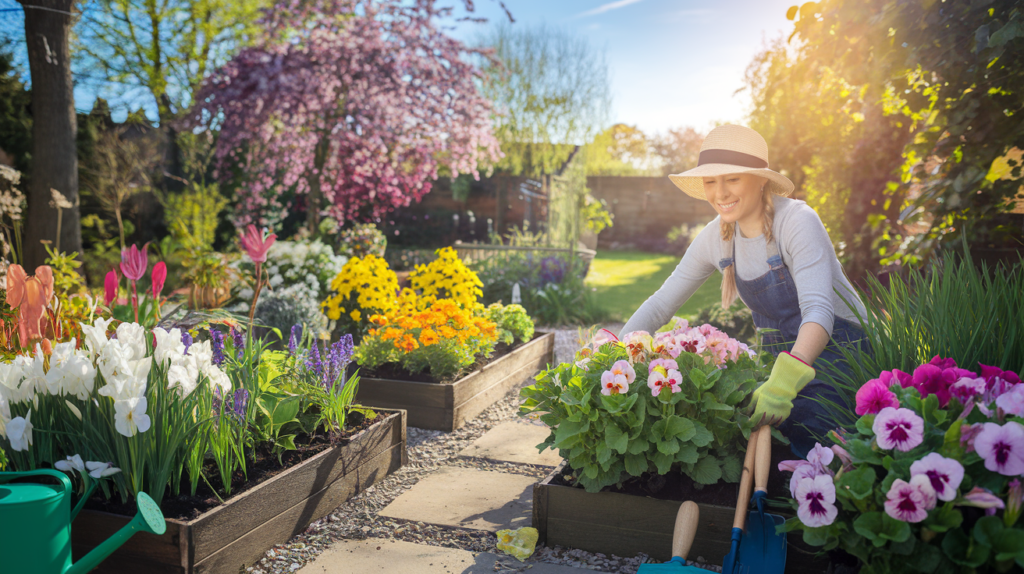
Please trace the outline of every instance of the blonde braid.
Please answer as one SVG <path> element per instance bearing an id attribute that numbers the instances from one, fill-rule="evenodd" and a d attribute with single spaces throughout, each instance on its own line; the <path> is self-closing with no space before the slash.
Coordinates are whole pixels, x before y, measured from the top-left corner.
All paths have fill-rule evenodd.
<path id="1" fill-rule="evenodd" d="M 722 291 L 722 299 L 721 304 L 723 309 L 729 309 L 738 296 L 735 275 L 735 261 L 730 265 L 723 270 Z M 774 204 L 771 191 L 762 191 L 763 231 L 766 242 L 771 241 L 773 237 L 774 209 Z M 734 235 L 734 225 L 720 221 L 720 231 L 723 241 L 729 241 Z"/>

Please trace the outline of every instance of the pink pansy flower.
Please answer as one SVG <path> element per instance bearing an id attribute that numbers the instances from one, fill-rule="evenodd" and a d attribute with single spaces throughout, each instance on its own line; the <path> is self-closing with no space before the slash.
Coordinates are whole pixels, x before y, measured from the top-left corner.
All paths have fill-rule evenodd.
<path id="1" fill-rule="evenodd" d="M 981 378 L 962 377 L 950 387 L 951 394 L 959 400 L 962 404 L 966 404 L 968 400 L 981 395 L 985 392 L 986 388 L 985 380 Z"/>
<path id="2" fill-rule="evenodd" d="M 851 470 L 853 467 L 853 462 L 851 457 L 847 451 L 842 447 L 838 445 L 832 445 L 831 449 L 835 455 L 839 458 L 845 470 Z"/>
<path id="3" fill-rule="evenodd" d="M 594 336 L 591 341 L 590 346 L 595 351 L 608 342 L 618 342 L 619 338 L 607 329 L 600 329 Z"/>
<path id="4" fill-rule="evenodd" d="M 659 358 L 652 361 L 649 365 L 649 373 L 652 374 L 657 371 L 666 374 L 670 370 L 679 370 L 678 364 L 675 360 L 669 359 Z"/>
<path id="5" fill-rule="evenodd" d="M 835 504 L 835 486 L 831 477 L 826 475 L 820 475 L 813 478 L 804 478 L 798 483 L 794 497 L 798 503 L 798 517 L 804 525 L 811 527 L 820 527 L 832 524 L 839 512 Z"/>
<path id="6" fill-rule="evenodd" d="M 964 469 L 961 463 L 933 452 L 912 464 L 910 468 L 912 477 L 920 475 L 927 476 L 939 500 L 950 501 L 956 497 L 956 492 L 964 478 Z"/>
<path id="7" fill-rule="evenodd" d="M 719 330 L 713 326 L 709 324 L 703 324 L 697 328 L 698 332 L 704 336 L 707 337 L 714 333 L 719 332 Z"/>
<path id="8" fill-rule="evenodd" d="M 902 388 L 908 388 L 913 386 L 913 376 L 909 373 L 904 372 L 898 369 L 894 369 L 890 372 L 895 379 L 900 384 Z"/>
<path id="9" fill-rule="evenodd" d="M 957 364 L 953 358 L 941 358 L 937 355 L 935 355 L 928 364 L 935 366 L 943 370 L 951 368 L 956 368 Z"/>
<path id="10" fill-rule="evenodd" d="M 729 354 L 729 349 L 728 342 L 730 339 L 726 334 L 720 331 L 715 331 L 705 336 L 705 362 L 706 364 L 709 360 L 719 366 L 724 363 Z"/>
<path id="11" fill-rule="evenodd" d="M 997 367 L 985 365 L 979 363 L 981 370 L 981 378 L 986 381 L 985 403 L 991 402 L 1014 386 L 1021 383 L 1019 376 L 1015 373 L 1011 371 L 1005 371 Z"/>
<path id="12" fill-rule="evenodd" d="M 122 259 L 120 265 L 121 272 L 129 279 L 133 281 L 137 281 L 143 277 L 148 266 L 147 254 L 148 244 L 143 245 L 141 251 L 136 245 L 123 249 L 121 253 Z"/>
<path id="13" fill-rule="evenodd" d="M 982 429 L 974 439 L 974 448 L 984 461 L 986 469 L 1007 476 L 1015 476 L 1024 475 L 1024 425 L 1010 420 L 1001 426 L 994 423 L 984 423 Z"/>
<path id="14" fill-rule="evenodd" d="M 660 369 L 652 372 L 647 380 L 653 396 L 658 396 L 664 388 L 669 388 L 672 393 L 680 392 L 682 377 L 678 370 L 671 369 L 663 374 Z"/>
<path id="15" fill-rule="evenodd" d="M 893 518 L 904 522 L 916 523 L 926 519 L 930 500 L 934 507 L 935 494 L 925 476 L 923 481 L 919 479 L 916 484 L 907 482 L 900 479 L 895 480 L 887 494 L 887 499 L 884 505 L 886 513 Z"/>
<path id="16" fill-rule="evenodd" d="M 779 471 L 789 471 L 793 472 L 790 482 L 789 488 L 792 496 L 796 499 L 796 494 L 797 488 L 801 480 L 809 478 L 812 479 L 819 475 L 814 466 L 809 462 L 802 460 L 795 460 L 793 461 L 783 461 L 778 465 Z"/>
<path id="17" fill-rule="evenodd" d="M 981 423 L 975 424 L 963 423 L 960 429 L 960 441 L 961 447 L 965 449 L 965 452 L 970 453 L 975 452 L 974 440 L 984 427 Z"/>
<path id="18" fill-rule="evenodd" d="M 960 500 L 954 504 L 961 506 L 970 506 L 985 509 L 988 516 L 994 515 L 997 510 L 1005 508 L 1005 504 L 1002 499 L 995 495 L 990 490 L 976 486 Z"/>
<path id="19" fill-rule="evenodd" d="M 1020 417 L 1024 417 L 1024 384 L 1018 384 L 1011 387 L 1009 391 L 1002 394 L 996 398 L 996 405 L 1006 413 L 1012 415 Z"/>
<path id="20" fill-rule="evenodd" d="M 956 379 L 950 380 L 953 375 L 953 371 L 945 371 L 932 364 L 924 364 L 915 369 L 913 376 L 913 385 L 918 391 L 923 398 L 933 394 L 937 396 L 940 407 L 945 407 L 951 397 L 949 388 Z"/>
<path id="21" fill-rule="evenodd" d="M 240 243 L 243 249 L 248 255 L 254 263 L 264 263 L 267 259 L 267 253 L 275 241 L 277 236 L 272 233 L 267 235 L 266 230 L 260 231 L 255 225 L 251 224 L 240 234 Z"/>
<path id="22" fill-rule="evenodd" d="M 635 372 L 632 366 L 626 360 L 620 360 L 613 364 L 610 370 L 606 371 L 602 374 L 602 394 L 608 395 L 624 393 L 628 391 L 628 387 L 635 379 Z"/>
<path id="23" fill-rule="evenodd" d="M 634 364 L 640 362 L 644 362 L 653 345 L 653 339 L 650 334 L 645 331 L 634 331 L 626 335 L 622 340 L 626 347 L 630 364 Z"/>
<path id="24" fill-rule="evenodd" d="M 877 414 L 872 427 L 879 447 L 885 451 L 894 448 L 903 452 L 909 451 L 923 442 L 924 420 L 910 409 L 886 407 Z"/>
<path id="25" fill-rule="evenodd" d="M 889 389 L 889 385 L 880 379 L 872 379 L 863 385 L 857 392 L 855 396 L 856 404 L 855 410 L 856 414 L 862 416 L 868 414 L 877 414 L 884 408 L 888 407 L 899 408 L 899 402 L 895 394 Z M 889 372 L 889 379 L 893 377 Z"/>
<path id="26" fill-rule="evenodd" d="M 831 449 L 824 447 L 819 443 L 816 444 L 809 452 L 807 456 L 807 460 L 814 468 L 818 474 L 832 474 L 832 471 L 827 467 L 834 460 L 834 453 Z"/>

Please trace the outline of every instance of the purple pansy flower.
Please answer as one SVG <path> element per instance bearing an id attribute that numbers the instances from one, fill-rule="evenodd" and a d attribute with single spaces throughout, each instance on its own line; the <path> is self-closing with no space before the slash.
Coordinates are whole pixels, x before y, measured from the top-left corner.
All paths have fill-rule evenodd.
<path id="1" fill-rule="evenodd" d="M 956 492 L 964 478 L 964 469 L 961 463 L 933 452 L 912 464 L 910 468 L 911 476 L 923 475 L 929 478 L 931 485 L 939 499 L 945 501 L 952 501 L 956 496 Z"/>
<path id="2" fill-rule="evenodd" d="M 1024 384 L 1016 384 L 1007 391 L 996 398 L 996 404 L 998 408 L 1002 409 L 1005 413 L 1020 417 L 1024 417 Z"/>
<path id="3" fill-rule="evenodd" d="M 974 440 L 981 431 L 983 427 L 982 423 L 975 424 L 963 423 L 960 429 L 960 444 L 966 453 L 970 453 L 975 452 Z"/>
<path id="4" fill-rule="evenodd" d="M 1024 425 L 1013 421 L 1000 425 L 993 423 L 984 423 L 982 429 L 974 439 L 974 448 L 984 461 L 986 469 L 1007 476 L 1015 476 L 1024 475 Z"/>
<path id="5" fill-rule="evenodd" d="M 798 517 L 804 525 L 811 527 L 820 527 L 832 524 L 839 512 L 835 504 L 835 487 L 832 477 L 827 475 L 819 475 L 813 478 L 804 478 L 798 483 L 794 497 L 798 504 Z"/>
<path id="6" fill-rule="evenodd" d="M 887 494 L 887 499 L 884 505 L 886 513 L 893 518 L 904 522 L 916 523 L 926 519 L 929 508 L 934 507 L 935 493 L 926 476 L 913 477 L 909 483 L 900 479 L 895 480 Z"/>
<path id="7" fill-rule="evenodd" d="M 913 385 L 918 391 L 923 398 L 933 394 L 937 396 L 940 407 L 945 407 L 951 397 L 949 388 L 959 377 L 953 378 L 955 375 L 953 371 L 948 369 L 944 370 L 933 364 L 924 364 L 915 369 L 913 376 Z"/>
<path id="8" fill-rule="evenodd" d="M 886 407 L 879 412 L 874 421 L 872 428 L 879 447 L 885 451 L 894 448 L 903 452 L 909 451 L 923 442 L 924 420 L 910 409 Z"/>
<path id="9" fill-rule="evenodd" d="M 981 378 L 962 377 L 950 387 L 951 394 L 959 400 L 962 404 L 966 404 L 971 399 L 981 395 L 985 392 L 986 388 L 985 380 Z"/>

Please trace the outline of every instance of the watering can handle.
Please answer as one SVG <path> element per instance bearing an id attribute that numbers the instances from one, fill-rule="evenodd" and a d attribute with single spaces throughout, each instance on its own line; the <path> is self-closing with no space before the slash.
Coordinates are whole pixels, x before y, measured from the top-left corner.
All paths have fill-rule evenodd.
<path id="1" fill-rule="evenodd" d="M 758 431 L 752 431 L 749 440 L 742 470 L 738 499 L 734 517 L 733 528 L 745 529 L 745 525 L 747 514 L 747 507 L 749 503 L 751 495 L 753 479 L 753 470 L 757 441 Z"/>
<path id="2" fill-rule="evenodd" d="M 0 472 L 0 485 L 15 479 L 35 476 L 42 477 L 47 477 L 56 479 L 64 489 L 65 493 L 71 492 L 71 485 L 70 480 L 64 473 L 50 469 L 37 469 L 37 470 L 17 472 Z"/>

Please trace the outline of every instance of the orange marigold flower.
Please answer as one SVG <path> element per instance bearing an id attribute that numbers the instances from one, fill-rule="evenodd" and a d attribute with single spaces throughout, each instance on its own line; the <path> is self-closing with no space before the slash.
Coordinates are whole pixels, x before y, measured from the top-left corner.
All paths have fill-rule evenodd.
<path id="1" fill-rule="evenodd" d="M 383 326 L 388 324 L 388 320 L 387 317 L 379 314 L 375 314 L 370 317 L 370 322 L 379 325 Z"/>
<path id="2" fill-rule="evenodd" d="M 429 329 L 425 329 L 420 333 L 419 342 L 424 346 L 429 346 L 437 343 L 439 339 L 437 333 L 434 331 Z"/>
<path id="3" fill-rule="evenodd" d="M 441 325 L 438 329 L 439 334 L 443 337 L 449 339 L 456 338 L 457 334 L 456 330 L 451 327 L 447 325 Z"/>

